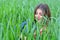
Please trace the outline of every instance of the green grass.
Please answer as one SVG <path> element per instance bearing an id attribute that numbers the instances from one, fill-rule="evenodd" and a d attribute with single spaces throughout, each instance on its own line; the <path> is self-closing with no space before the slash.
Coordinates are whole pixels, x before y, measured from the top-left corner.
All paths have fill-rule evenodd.
<path id="1" fill-rule="evenodd" d="M 0 0 L 0 40 L 19 40 L 20 39 L 20 34 L 22 33 L 20 32 L 20 25 L 22 22 L 25 21 L 25 20 L 28 21 L 28 19 L 31 20 L 28 22 L 29 32 L 31 28 L 31 25 L 34 19 L 34 10 L 37 5 L 41 3 L 45 3 L 48 4 L 49 7 L 51 11 L 51 18 L 52 18 L 50 23 L 49 23 L 49 26 L 47 27 L 48 33 L 47 34 L 45 32 L 43 33 L 43 38 L 41 37 L 41 40 L 43 39 L 43 40 L 60 40 L 60 0 Z M 34 40 L 34 38 L 33 38 L 33 33 L 31 32 L 31 33 L 26 34 L 27 37 L 28 37 L 28 40 L 33 39 Z M 38 36 L 39 36 L 39 29 L 36 32 L 37 32 L 37 37 L 36 40 L 38 40 Z M 51 36 L 49 37 L 49 35 Z M 25 35 L 25 34 L 22 34 Z M 41 26 L 40 27 L 41 27 Z M 47 35 L 48 35 L 48 36 Z"/>

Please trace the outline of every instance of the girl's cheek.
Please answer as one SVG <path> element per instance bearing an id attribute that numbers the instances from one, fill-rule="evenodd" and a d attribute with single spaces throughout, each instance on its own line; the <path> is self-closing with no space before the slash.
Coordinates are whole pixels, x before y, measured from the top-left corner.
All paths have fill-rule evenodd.
<path id="1" fill-rule="evenodd" d="M 39 17 L 42 18 L 42 16 Z"/>
<path id="2" fill-rule="evenodd" d="M 39 20 L 43 17 L 42 16 L 38 15 L 35 15 L 35 19 Z"/>
<path id="3" fill-rule="evenodd" d="M 35 20 L 38 21 L 38 15 L 35 15 Z"/>
<path id="4" fill-rule="evenodd" d="M 42 17 L 43 16 L 38 16 L 38 19 L 41 19 Z"/>
<path id="5" fill-rule="evenodd" d="M 38 15 L 35 15 L 35 18 L 38 18 Z"/>
<path id="6" fill-rule="evenodd" d="M 38 15 L 35 15 L 36 18 Z"/>

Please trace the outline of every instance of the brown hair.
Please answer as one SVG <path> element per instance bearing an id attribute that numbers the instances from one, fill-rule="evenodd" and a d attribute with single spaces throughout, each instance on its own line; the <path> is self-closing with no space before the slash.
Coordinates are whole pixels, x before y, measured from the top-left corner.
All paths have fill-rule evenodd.
<path id="1" fill-rule="evenodd" d="M 50 21 L 52 19 L 50 18 L 51 16 L 50 10 L 47 4 L 41 4 L 37 6 L 34 12 L 34 20 L 36 23 L 35 16 L 37 9 L 40 9 L 45 12 L 44 15 L 45 16 L 47 16 Z"/>

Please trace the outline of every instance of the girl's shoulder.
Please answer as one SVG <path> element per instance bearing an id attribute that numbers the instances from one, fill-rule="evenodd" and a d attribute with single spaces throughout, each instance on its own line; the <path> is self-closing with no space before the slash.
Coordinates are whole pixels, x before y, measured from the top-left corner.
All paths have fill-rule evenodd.
<path id="1" fill-rule="evenodd" d="M 24 27 L 27 23 L 28 22 L 24 21 L 20 24 L 21 31 L 20 29 L 21 33 L 22 31 L 24 28 Z"/>
<path id="2" fill-rule="evenodd" d="M 23 21 L 21 24 L 21 29 L 24 29 L 24 26 L 26 26 L 28 27 L 26 28 L 30 27 L 26 25 L 28 25 L 28 23 L 31 21 Z M 30 28 L 36 30 L 37 26 L 36 28 L 36 24 L 34 20 L 31 25 L 32 25 L 32 28 Z"/>
<path id="3" fill-rule="evenodd" d="M 25 21 L 24 20 L 21 24 L 21 28 L 22 27 L 28 23 Z"/>
<path id="4" fill-rule="evenodd" d="M 21 28 L 22 27 L 28 24 L 28 22 L 27 21 L 23 21 L 21 24 Z M 34 26 L 35 24 L 35 22 L 31 22 L 33 23 L 30 25 Z"/>
<path id="5" fill-rule="evenodd" d="M 28 18 L 27 20 L 25 20 L 21 23 L 21 27 L 22 27 L 28 24 L 29 20 Z"/>

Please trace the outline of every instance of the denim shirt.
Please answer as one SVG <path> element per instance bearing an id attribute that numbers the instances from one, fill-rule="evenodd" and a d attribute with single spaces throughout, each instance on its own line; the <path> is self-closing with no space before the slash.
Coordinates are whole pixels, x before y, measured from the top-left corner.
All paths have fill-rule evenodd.
<path id="1" fill-rule="evenodd" d="M 29 22 L 26 21 L 22 22 L 21 27 L 21 32 L 22 32 L 26 33 L 24 34 L 27 35 L 27 33 L 31 33 L 32 36 L 35 30 L 38 30 L 38 28 L 34 22 L 32 23 L 32 27 L 30 31 L 31 32 L 28 32 L 29 28 L 28 30 L 29 25 L 28 27 L 28 23 Z M 36 39 L 37 38 L 39 40 L 40 36 L 41 35 L 37 35 Z M 23 28 L 26 27 L 26 29 Z M 24 30 L 24 31 L 23 32 L 23 30 Z"/>
<path id="2" fill-rule="evenodd" d="M 29 22 L 25 21 L 21 23 L 21 30 L 20 30 L 22 33 L 23 29 L 25 33 L 28 33 L 28 29 L 29 31 L 28 27 L 28 23 Z M 36 26 L 33 22 L 32 24 L 32 28 L 30 32 L 34 33 L 32 32 L 34 32 L 34 29 L 35 31 L 37 27 Z M 24 28 L 25 26 L 25 30 Z"/>

